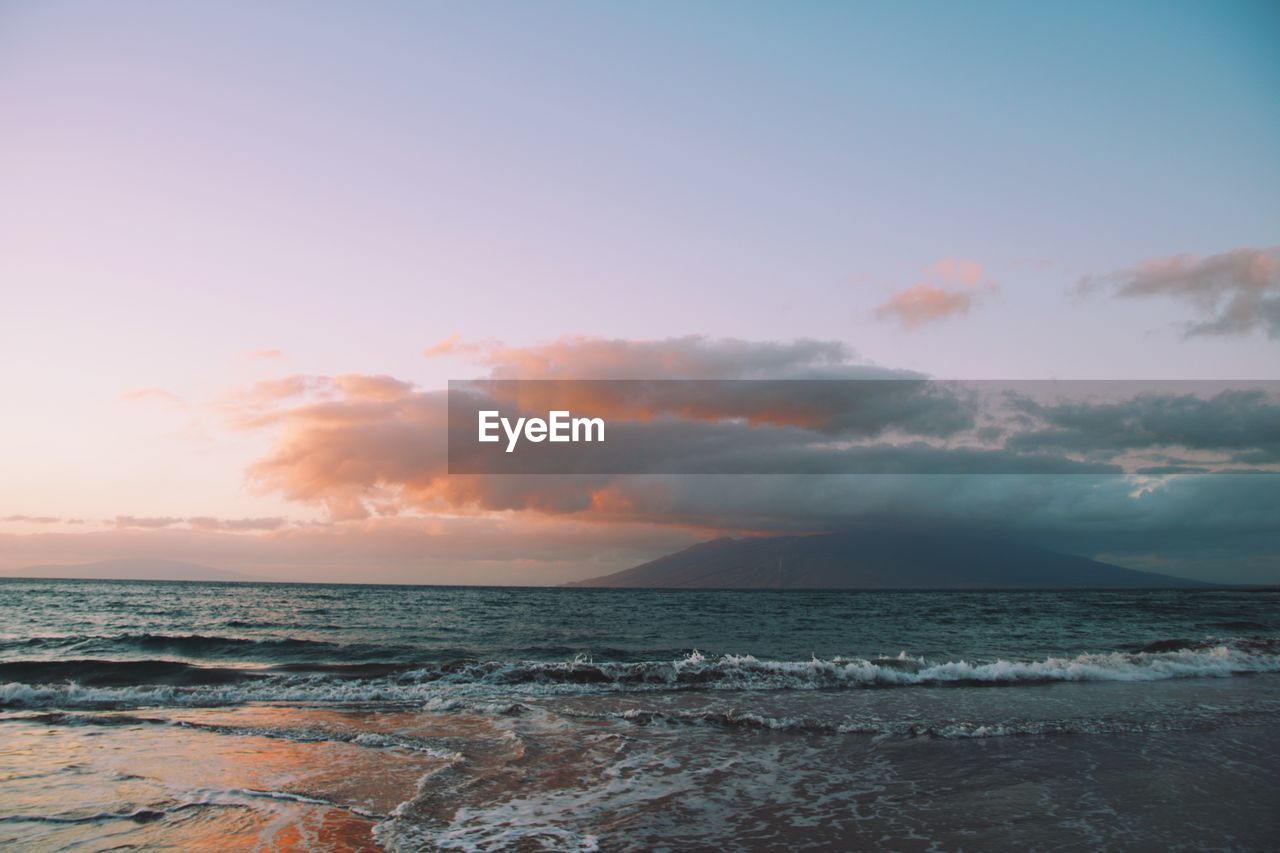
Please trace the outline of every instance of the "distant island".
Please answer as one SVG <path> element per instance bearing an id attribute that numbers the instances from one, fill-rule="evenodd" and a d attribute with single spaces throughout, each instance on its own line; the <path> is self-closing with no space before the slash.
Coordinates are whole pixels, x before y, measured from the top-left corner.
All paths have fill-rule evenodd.
<path id="1" fill-rule="evenodd" d="M 262 580 L 249 575 L 199 564 L 171 560 L 149 559 L 113 559 L 81 564 L 49 565 L 39 565 L 4 571 L 0 577 L 46 579 L 104 579 L 127 580 L 203 581 L 227 581 L 252 582 Z"/>
<path id="2" fill-rule="evenodd" d="M 613 574 L 567 584 L 576 587 L 615 588 L 792 589 L 1068 589 L 1210 588 L 1214 585 L 1188 579 L 1130 569 L 1082 557 L 997 538 L 944 531 L 893 528 L 817 535 L 715 539 Z"/>
<path id="3" fill-rule="evenodd" d="M 583 588 L 778 589 L 1213 589 L 1222 585 L 1132 569 L 1001 538 L 935 529 L 886 528 L 827 534 L 732 538 L 723 536 L 618 572 L 562 585 Z M 1 578 L 261 583 L 272 579 L 191 562 L 146 558 L 124 558 L 77 564 L 38 565 L 0 571 Z"/>

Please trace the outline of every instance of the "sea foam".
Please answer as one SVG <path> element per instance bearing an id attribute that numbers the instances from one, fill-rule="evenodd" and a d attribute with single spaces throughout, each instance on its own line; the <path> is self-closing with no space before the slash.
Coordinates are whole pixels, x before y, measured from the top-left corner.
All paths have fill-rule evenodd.
<path id="1" fill-rule="evenodd" d="M 797 690 L 883 688 L 957 684 L 1015 685 L 1054 682 L 1147 682 L 1179 678 L 1228 677 L 1242 674 L 1280 672 L 1280 642 L 1269 640 L 1220 641 L 1211 639 L 1164 651 L 1110 651 L 1036 660 L 932 661 L 903 654 L 890 658 L 836 658 L 793 661 L 761 659 L 751 655 L 705 656 L 697 652 L 672 661 L 600 662 L 583 657 L 557 662 L 472 661 L 459 664 L 430 665 L 396 674 L 364 678 L 340 677 L 323 673 L 272 673 L 244 682 L 224 684 L 149 684 L 86 686 L 74 680 L 46 683 L 11 682 L 0 686 L 0 707 L 72 707 L 215 706 L 257 701 L 340 703 L 408 703 L 430 710 L 498 714 L 520 713 L 519 697 L 682 690 Z"/>

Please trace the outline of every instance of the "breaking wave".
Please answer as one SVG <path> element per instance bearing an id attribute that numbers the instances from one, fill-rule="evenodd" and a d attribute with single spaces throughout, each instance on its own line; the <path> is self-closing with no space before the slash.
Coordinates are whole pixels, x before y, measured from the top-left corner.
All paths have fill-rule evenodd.
<path id="1" fill-rule="evenodd" d="M 559 662 L 459 660 L 443 664 L 292 665 L 251 669 L 204 666 L 163 660 L 129 661 L 78 660 L 0 663 L 0 707 L 132 707 L 152 705 L 211 706 L 255 701 L 420 703 L 427 709 L 445 709 L 457 696 L 502 696 L 495 706 L 509 713 L 520 696 L 684 690 L 816 690 L 963 685 L 1016 685 L 1055 682 L 1146 682 L 1178 678 L 1221 677 L 1280 671 L 1280 638 L 1228 640 L 1172 640 L 1151 644 L 1138 651 L 1112 651 L 1038 660 L 948 661 L 935 662 L 903 653 L 896 657 L 776 661 L 745 655 L 705 656 L 697 652 L 672 661 L 598 662 L 585 657 Z"/>
<path id="2" fill-rule="evenodd" d="M 887 721 L 877 718 L 839 721 L 802 716 L 775 716 L 743 709 L 676 711 L 635 708 L 609 714 L 608 717 L 641 726 L 700 727 L 826 735 L 862 734 L 895 738 L 922 738 L 948 740 L 1045 735 L 1103 734 L 1166 732 L 1216 728 L 1225 717 L 1240 725 L 1274 725 L 1280 706 L 1273 702 L 1230 711 L 1211 709 L 1175 716 L 1139 719 L 1123 719 L 1112 717 L 1076 717 L 1057 719 L 1011 719 L 989 720 L 944 719 L 933 721 Z"/>
<path id="3" fill-rule="evenodd" d="M 253 638 L 217 635 L 136 633 L 135 634 L 42 636 L 0 641 L 0 649 L 13 652 L 96 655 L 115 657 L 143 654 L 166 654 L 179 657 L 197 659 L 207 658 L 264 661 L 350 659 L 375 654 L 394 659 L 407 650 L 392 647 L 372 645 L 350 645 L 292 637 Z M 240 622 L 239 625 L 248 627 L 250 623 Z"/>

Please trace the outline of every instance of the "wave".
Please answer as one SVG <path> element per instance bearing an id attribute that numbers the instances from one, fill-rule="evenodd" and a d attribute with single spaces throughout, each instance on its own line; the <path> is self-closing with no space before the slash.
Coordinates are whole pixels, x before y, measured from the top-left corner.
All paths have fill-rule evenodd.
<path id="1" fill-rule="evenodd" d="M 365 667 L 421 668 L 434 665 L 446 668 L 464 662 L 478 662 L 481 651 L 465 648 L 375 643 L 344 643 L 287 636 L 252 637 L 218 634 L 124 633 L 112 635 L 55 635 L 0 639 L 0 651 L 10 658 L 23 655 L 37 655 L 49 659 L 74 656 L 105 659 L 164 654 L 192 661 L 207 660 L 275 664 L 284 667 L 337 672 Z M 519 654 L 535 660 L 570 659 L 581 648 L 563 645 L 525 645 L 517 649 L 489 650 L 497 654 Z M 248 630 L 288 628 L 288 623 L 258 622 L 233 619 L 219 623 L 225 628 Z M 633 651 L 603 646 L 597 654 L 612 660 L 644 662 Z M 682 650 L 650 650 L 649 655 L 680 654 Z M 441 639 L 418 634 L 414 640 L 429 641 Z"/>
<path id="2" fill-rule="evenodd" d="M 23 640 L 4 642 L 3 647 L 11 649 L 22 648 L 40 650 L 98 650 L 117 653 L 144 652 L 165 652 L 186 657 L 242 657 L 246 655 L 319 651 L 330 653 L 343 649 L 340 644 L 288 637 L 258 639 L 220 635 L 139 633 L 112 635 L 82 635 L 34 637 Z"/>
<path id="3" fill-rule="evenodd" d="M 1142 681 L 1280 671 L 1280 640 L 1209 641 L 1178 640 L 1154 644 L 1138 652 L 1085 653 L 1072 658 L 1048 658 L 1038 661 L 934 662 L 908 656 L 905 652 L 894 658 L 814 659 L 807 661 L 774 661 L 747 655 L 728 655 L 712 658 L 696 652 L 675 661 L 596 662 L 582 656 L 566 662 L 497 662 L 461 661 L 405 673 L 425 681 L 484 684 L 517 688 L 522 686 L 611 689 L 810 689 L 928 685 L 1009 684 L 1066 681 Z"/>
<path id="4" fill-rule="evenodd" d="M 47 684 L 65 682 L 91 687 L 115 687 L 154 684 L 183 686 L 224 685 L 264 678 L 263 674 L 243 669 L 202 666 L 169 660 L 123 660 L 78 659 L 68 660 L 0 662 L 0 681 L 12 681 L 31 684 Z"/>
<path id="5" fill-rule="evenodd" d="M 697 652 L 672 661 L 597 662 L 583 656 L 561 662 L 460 660 L 439 664 L 283 666 L 252 670 L 201 666 L 173 661 L 35 661 L 0 663 L 0 707 L 56 707 L 166 705 L 218 705 L 257 701 L 429 703 L 468 694 L 511 701 L 523 696 L 682 690 L 799 690 L 979 685 L 1008 686 L 1054 682 L 1136 682 L 1280 672 L 1280 639 L 1255 639 L 1160 641 L 1137 651 L 1091 653 L 1029 661 L 931 661 L 902 654 L 893 658 L 843 658 L 779 661 L 744 655 L 705 656 Z"/>
<path id="6" fill-rule="evenodd" d="M 801 716 L 775 716 L 733 708 L 726 710 L 674 711 L 637 708 L 606 714 L 609 718 L 644 726 L 684 727 L 688 726 L 825 735 L 864 734 L 887 738 L 921 738 L 946 740 L 1055 735 L 1152 733 L 1215 728 L 1224 717 L 1243 725 L 1273 725 L 1280 711 L 1280 703 L 1263 703 L 1256 706 L 1235 710 L 1201 709 L 1181 716 L 1137 719 L 1106 717 L 1076 717 L 1057 719 L 1006 719 L 991 721 L 943 719 L 932 722 L 910 721 L 887 721 L 877 718 L 838 721 Z M 587 718 L 596 715 L 577 714 Z"/>
<path id="7" fill-rule="evenodd" d="M 1273 630 L 1272 625 L 1254 621 L 1244 620 L 1231 620 L 1220 622 L 1212 623 L 1212 627 L 1217 630 L 1236 631 L 1265 632 Z"/>
<path id="8" fill-rule="evenodd" d="M 323 727 L 252 725 L 201 722 L 182 719 L 124 714 L 47 712 L 0 717 L 0 722 L 38 724 L 53 727 L 132 727 L 147 726 L 168 727 L 237 736 L 254 736 L 300 743 L 345 743 L 372 749 L 397 749 L 426 755 L 451 763 L 463 761 L 462 753 L 440 748 L 430 739 L 406 735 L 355 729 L 338 729 Z"/>
<path id="9" fill-rule="evenodd" d="M 34 815 L 20 814 L 0 816 L 0 823 L 33 823 L 76 824 L 92 824 L 110 821 L 131 821 L 137 823 L 148 823 L 162 818 L 171 812 L 164 810 L 141 808 L 131 812 L 102 812 L 86 815 Z"/>
<path id="10" fill-rule="evenodd" d="M 636 707 L 623 711 L 590 712 L 559 709 L 558 714 L 570 719 L 613 720 L 642 727 L 699 728 L 825 736 L 867 735 L 879 740 L 953 740 L 1045 736 L 1166 733 L 1216 729 L 1226 722 L 1239 726 L 1273 726 L 1280 715 L 1280 702 L 1269 700 L 1238 707 L 1202 706 L 1177 715 L 1120 717 L 1112 716 L 1087 716 L 1043 719 L 1023 718 L 906 720 L 896 721 L 873 716 L 860 719 L 826 719 L 802 715 L 780 716 L 737 708 L 682 711 Z M 297 726 L 241 725 L 118 713 L 67 712 L 40 712 L 1 716 L 0 723 L 34 724 L 55 727 L 128 727 L 151 726 L 193 730 L 236 737 L 260 737 L 300 743 L 342 743 L 373 750 L 395 750 L 428 756 L 450 767 L 467 761 L 463 753 L 444 745 L 450 740 L 368 730 Z M 525 712 L 526 706 L 451 700 L 426 707 L 430 712 L 443 710 L 500 715 Z"/>
<path id="11" fill-rule="evenodd" d="M 235 789 L 198 791 L 196 798 L 160 808 L 141 808 L 128 812 L 103 811 L 89 814 L 64 813 L 44 814 L 17 814 L 0 816 L 0 823 L 38 823 L 72 825 L 125 821 L 137 823 L 150 823 L 184 811 L 209 807 L 241 807 L 252 804 L 253 800 L 269 800 L 301 805 L 308 805 L 338 808 L 368 819 L 382 820 L 387 816 L 371 810 L 352 805 L 343 805 L 324 799 L 283 791 L 236 788 Z"/>
<path id="12" fill-rule="evenodd" d="M 457 658 L 470 654 L 470 650 L 445 648 L 425 649 L 411 646 L 374 643 L 343 643 L 287 636 L 261 637 L 209 634 L 126 633 L 113 635 L 59 635 L 0 640 L 0 652 L 10 659 L 24 655 L 39 656 L 45 659 L 74 656 L 112 659 L 164 655 L 192 661 L 204 660 L 301 666 L 309 665 L 317 669 L 351 667 L 350 660 L 368 666 L 413 664 L 424 659 Z M 228 627 L 266 627 L 270 623 L 254 623 L 232 620 L 223 624 Z"/>

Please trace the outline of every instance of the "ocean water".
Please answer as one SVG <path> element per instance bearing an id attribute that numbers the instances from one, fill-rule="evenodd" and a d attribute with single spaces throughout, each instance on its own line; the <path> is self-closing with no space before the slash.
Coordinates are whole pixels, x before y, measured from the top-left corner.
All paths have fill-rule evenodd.
<path id="1" fill-rule="evenodd" d="M 27 850 L 137 848 L 645 850 L 656 849 L 1165 849 L 1277 849 L 1280 841 L 1280 596 L 1266 592 L 757 592 L 516 589 L 12 580 L 0 582 L 0 843 Z"/>

